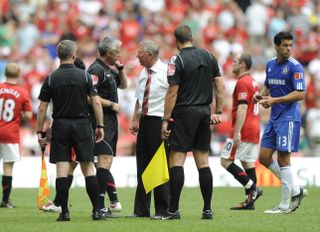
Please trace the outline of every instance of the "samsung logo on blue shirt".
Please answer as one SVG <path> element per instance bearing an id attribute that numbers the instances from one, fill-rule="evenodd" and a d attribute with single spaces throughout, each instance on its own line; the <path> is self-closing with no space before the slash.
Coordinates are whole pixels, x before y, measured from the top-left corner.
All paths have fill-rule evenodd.
<path id="1" fill-rule="evenodd" d="M 286 85 L 286 84 L 285 80 L 281 79 L 268 79 L 268 84 L 271 85 Z"/>

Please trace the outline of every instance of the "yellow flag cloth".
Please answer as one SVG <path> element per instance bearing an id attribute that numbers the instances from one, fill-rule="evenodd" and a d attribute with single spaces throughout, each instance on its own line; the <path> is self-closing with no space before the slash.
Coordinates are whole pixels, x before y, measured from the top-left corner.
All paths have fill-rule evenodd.
<path id="1" fill-rule="evenodd" d="M 45 159 L 44 154 L 42 154 L 42 158 L 41 173 L 39 188 L 38 195 L 38 207 L 39 209 L 45 204 L 49 202 L 49 198 L 50 190 L 49 188 L 47 174 L 46 163 Z"/>
<path id="2" fill-rule="evenodd" d="M 169 175 L 167 161 L 165 149 L 163 141 L 162 143 L 155 154 L 143 173 L 142 176 L 142 180 L 146 193 L 148 193 L 153 189 L 156 187 L 169 181 Z"/>

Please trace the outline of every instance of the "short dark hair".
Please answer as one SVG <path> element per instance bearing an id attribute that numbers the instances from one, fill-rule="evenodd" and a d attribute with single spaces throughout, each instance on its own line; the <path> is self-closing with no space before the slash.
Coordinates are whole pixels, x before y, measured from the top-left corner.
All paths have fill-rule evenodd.
<path id="1" fill-rule="evenodd" d="M 293 36 L 290 32 L 282 31 L 278 33 L 274 36 L 274 37 L 273 41 L 275 45 L 280 45 L 283 39 L 284 40 L 293 40 Z"/>
<path id="2" fill-rule="evenodd" d="M 183 43 L 188 42 L 192 42 L 192 32 L 189 26 L 187 25 L 182 24 L 177 27 L 174 32 L 174 36 L 178 42 Z"/>
<path id="3" fill-rule="evenodd" d="M 242 54 L 239 59 L 239 62 L 243 62 L 242 61 L 244 62 L 246 66 L 246 70 L 247 70 L 251 69 L 252 65 L 252 59 L 250 55 L 246 54 Z"/>
<path id="4" fill-rule="evenodd" d="M 77 46 L 75 42 L 70 40 L 62 40 L 58 45 L 57 50 L 58 56 L 60 60 L 66 60 L 72 57 L 72 56 L 77 50 Z"/>

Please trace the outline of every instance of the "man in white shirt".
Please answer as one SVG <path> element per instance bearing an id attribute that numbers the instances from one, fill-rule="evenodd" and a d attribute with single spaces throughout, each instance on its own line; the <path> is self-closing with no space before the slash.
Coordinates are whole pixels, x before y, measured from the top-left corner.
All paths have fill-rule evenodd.
<path id="1" fill-rule="evenodd" d="M 137 181 L 138 183 L 136 191 L 133 217 L 150 217 L 151 193 L 146 194 L 142 181 L 142 174 L 145 169 L 153 157 L 162 142 L 161 135 L 162 119 L 164 112 L 164 100 L 168 86 L 167 79 L 167 65 L 162 62 L 159 58 L 159 47 L 154 41 L 145 41 L 139 44 L 137 57 L 141 65 L 145 67 L 141 72 L 138 81 L 136 91 L 136 102 L 130 130 L 133 135 L 137 134 L 137 146 L 136 150 L 137 168 Z M 155 215 L 151 218 L 156 219 L 161 219 L 162 214 L 168 209 L 169 203 L 169 185 L 166 183 L 154 189 L 154 197 Z M 167 160 L 168 158 L 168 151 L 167 153 Z"/>

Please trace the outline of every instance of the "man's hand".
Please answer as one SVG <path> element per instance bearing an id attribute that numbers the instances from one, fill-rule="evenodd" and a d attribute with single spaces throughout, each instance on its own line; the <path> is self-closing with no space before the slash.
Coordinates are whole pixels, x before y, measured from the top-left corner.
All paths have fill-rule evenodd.
<path id="1" fill-rule="evenodd" d="M 117 113 L 119 113 L 120 109 L 120 104 L 119 103 L 111 102 L 110 100 L 111 105 L 110 103 L 110 108 Z"/>
<path id="2" fill-rule="evenodd" d="M 257 92 L 253 95 L 253 99 L 255 103 L 259 102 L 263 97 L 262 96 L 259 92 Z"/>
<path id="3" fill-rule="evenodd" d="M 239 148 L 241 144 L 241 133 L 234 133 L 234 138 L 233 139 L 235 148 Z"/>
<path id="4" fill-rule="evenodd" d="M 98 143 L 102 141 L 104 137 L 104 129 L 102 128 L 96 128 L 95 133 L 95 143 Z"/>
<path id="5" fill-rule="evenodd" d="M 133 120 L 131 124 L 131 128 L 130 126 L 129 130 L 132 135 L 136 135 L 138 131 L 138 122 L 135 120 Z"/>
<path id="6" fill-rule="evenodd" d="M 115 65 L 118 70 L 122 70 L 124 66 L 125 65 L 118 60 L 116 60 L 115 63 Z"/>
<path id="7" fill-rule="evenodd" d="M 212 114 L 211 117 L 210 123 L 214 125 L 218 124 L 222 122 L 222 114 Z"/>
<path id="8" fill-rule="evenodd" d="M 167 121 L 163 121 L 162 125 L 161 136 L 163 140 L 169 139 L 167 138 L 170 136 L 171 130 L 168 130 L 168 123 Z"/>
<path id="9" fill-rule="evenodd" d="M 44 152 L 45 148 L 47 144 L 47 141 L 46 132 L 37 132 L 38 138 L 38 142 L 40 147 L 43 152 Z"/>
<path id="10" fill-rule="evenodd" d="M 274 104 L 274 98 L 267 96 L 268 97 L 263 97 L 260 101 L 259 103 L 266 109 L 270 107 Z"/>

